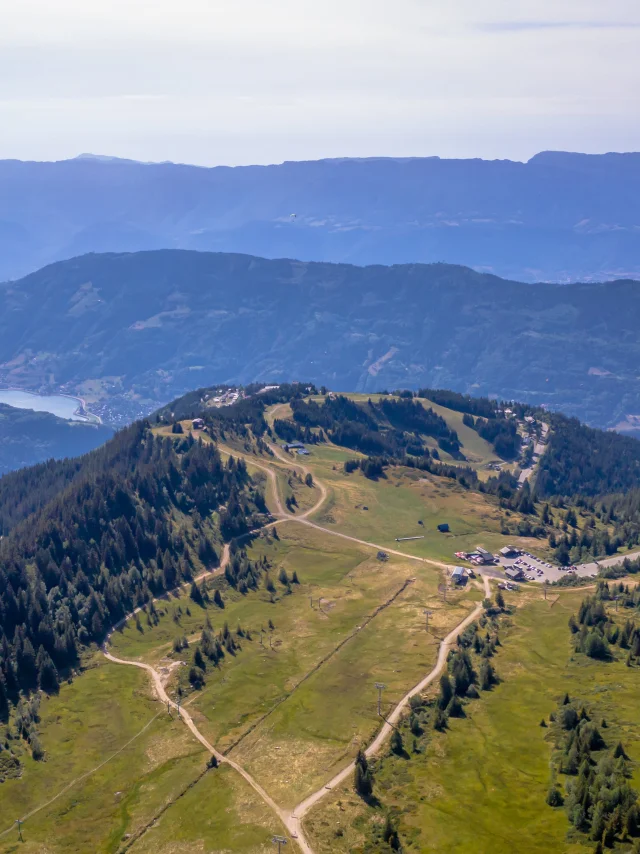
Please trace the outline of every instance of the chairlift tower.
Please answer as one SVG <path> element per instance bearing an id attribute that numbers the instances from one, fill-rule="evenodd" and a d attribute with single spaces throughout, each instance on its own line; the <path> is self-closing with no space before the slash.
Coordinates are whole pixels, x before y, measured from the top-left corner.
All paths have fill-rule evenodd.
<path id="1" fill-rule="evenodd" d="M 277 835 L 272 837 L 272 842 L 278 846 L 278 854 L 281 854 L 281 847 L 287 844 L 287 838 Z"/>

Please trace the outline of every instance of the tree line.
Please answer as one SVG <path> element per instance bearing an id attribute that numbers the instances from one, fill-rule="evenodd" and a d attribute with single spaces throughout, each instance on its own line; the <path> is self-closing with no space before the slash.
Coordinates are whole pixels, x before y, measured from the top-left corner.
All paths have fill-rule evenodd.
<path id="1" fill-rule="evenodd" d="M 640 440 L 613 432 L 594 429 L 580 423 L 577 419 L 554 413 L 549 416 L 551 431 L 547 449 L 540 461 L 535 487 L 537 496 L 542 499 L 557 495 L 568 497 L 579 496 L 595 497 L 627 492 L 640 487 Z"/>
<path id="2" fill-rule="evenodd" d="M 625 654 L 627 667 L 640 661 L 640 627 L 636 626 L 633 614 L 640 609 L 640 590 L 637 585 L 633 589 L 621 582 L 612 588 L 607 581 L 598 581 L 595 593 L 583 599 L 577 614 L 570 617 L 569 627 L 574 638 L 576 651 L 595 659 L 608 660 L 613 658 L 612 648 L 616 647 Z M 616 613 L 623 617 L 626 611 L 627 616 L 621 628 L 607 604 L 614 601 L 622 609 Z"/>
<path id="3" fill-rule="evenodd" d="M 456 646 L 449 653 L 446 672 L 441 677 L 437 697 L 429 700 L 418 694 L 409 697 L 409 712 L 392 731 L 388 756 L 370 760 L 363 749 L 359 749 L 354 765 L 353 785 L 356 793 L 371 807 L 382 811 L 381 822 L 370 822 L 365 850 L 379 853 L 402 850 L 400 821 L 401 815 L 395 811 L 386 809 L 378 797 L 389 790 L 389 775 L 385 774 L 385 784 L 377 784 L 377 776 L 383 765 L 400 757 L 403 762 L 425 756 L 427 743 L 434 731 L 446 732 L 450 718 L 464 718 L 469 703 L 481 696 L 480 691 L 489 691 L 500 682 L 491 660 L 501 645 L 498 632 L 499 622 L 507 607 L 499 590 L 495 601 L 486 600 L 484 613 L 477 622 L 473 623 L 458 636 Z"/>
<path id="4" fill-rule="evenodd" d="M 376 404 L 370 398 L 365 405 L 361 405 L 342 395 L 334 395 L 325 399 L 320 404 L 313 400 L 305 401 L 298 399 L 291 402 L 294 421 L 307 427 L 321 428 L 334 443 L 371 455 L 395 457 L 405 454 L 421 456 L 430 452 L 422 437 L 427 436 L 437 439 L 440 448 L 453 456 L 461 456 L 460 442 L 457 435 L 437 413 L 410 399 L 383 398 Z"/>
<path id="5" fill-rule="evenodd" d="M 555 808 L 564 806 L 569 820 L 575 829 L 596 842 L 595 852 L 602 854 L 603 849 L 613 849 L 617 841 L 637 838 L 640 834 L 640 810 L 637 802 L 638 794 L 630 785 L 631 766 L 622 743 L 607 744 L 605 737 L 609 725 L 603 718 L 599 726 L 585 706 L 575 702 L 566 693 L 555 712 L 550 715 L 550 723 L 554 736 L 560 744 L 554 763 L 554 773 L 570 778 L 563 787 L 557 780 L 549 789 L 546 800 L 548 805 Z M 548 724 L 543 719 L 542 726 L 546 728 Z"/>
<path id="6" fill-rule="evenodd" d="M 82 646 L 102 640 L 109 627 L 136 607 L 193 576 L 194 569 L 218 563 L 216 544 L 220 534 L 211 520 L 212 511 L 219 510 L 221 535 L 228 540 L 257 526 L 265 499 L 254 487 L 242 460 L 223 461 L 215 446 L 184 437 L 175 440 L 154 436 L 147 422 L 139 422 L 117 434 L 107 445 L 89 455 L 61 493 L 15 526 L 0 542 L 0 714 L 6 715 L 8 704 L 33 690 L 55 691 L 61 675 L 77 664 Z M 178 520 L 190 517 L 190 526 Z M 27 481 L 33 476 L 26 470 Z"/>

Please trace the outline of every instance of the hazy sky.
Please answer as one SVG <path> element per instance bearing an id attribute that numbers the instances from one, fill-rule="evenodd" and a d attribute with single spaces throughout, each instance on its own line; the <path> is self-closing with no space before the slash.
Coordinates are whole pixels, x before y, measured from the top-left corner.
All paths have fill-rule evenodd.
<path id="1" fill-rule="evenodd" d="M 0 158 L 60 159 L 88 151 L 147 160 L 171 160 L 208 165 L 275 162 L 336 156 L 417 155 L 526 159 L 541 149 L 592 151 L 640 150 L 640 9 L 637 0 L 287 0 L 4 0 L 0 33 Z"/>

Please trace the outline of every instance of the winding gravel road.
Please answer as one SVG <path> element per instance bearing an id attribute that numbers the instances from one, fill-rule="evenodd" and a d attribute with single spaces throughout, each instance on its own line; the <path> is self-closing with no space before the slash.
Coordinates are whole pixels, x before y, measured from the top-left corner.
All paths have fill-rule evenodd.
<path id="1" fill-rule="evenodd" d="M 196 739 L 222 764 L 227 764 L 240 774 L 272 810 L 296 841 L 303 854 L 315 854 L 303 831 L 302 820 L 309 810 L 326 796 L 329 791 L 344 782 L 354 770 L 354 762 L 349 764 L 324 785 L 289 812 L 280 808 L 264 789 L 249 773 L 233 760 L 219 752 L 202 734 L 185 708 L 180 706 L 168 696 L 160 673 L 150 665 L 141 661 L 121 659 L 108 652 L 112 634 L 143 609 L 138 607 L 113 627 L 103 644 L 102 651 L 107 659 L 116 664 L 133 666 L 147 671 L 151 677 L 158 699 L 170 709 L 176 710 Z M 304 524 L 328 534 L 395 555 L 441 568 L 447 568 L 446 564 L 394 550 L 329 529 L 311 521 L 308 517 L 319 509 L 327 498 L 328 490 L 322 483 L 314 478 L 315 485 L 320 491 L 320 498 L 311 508 L 300 514 L 291 514 L 285 510 L 279 494 L 276 474 L 272 468 L 257 462 L 250 456 L 221 445 L 220 450 L 227 454 L 242 458 L 249 464 L 265 472 L 270 480 L 276 512 L 277 519 L 264 527 L 272 527 L 282 521 Z M 368 757 L 377 754 L 399 720 L 408 703 L 411 696 L 422 691 L 437 678 L 445 666 L 447 655 L 458 634 L 482 613 L 482 605 L 478 604 L 441 642 L 436 663 L 431 671 L 400 700 L 385 720 L 378 734 L 366 750 Z M 277 446 L 270 445 L 273 454 L 279 461 L 300 470 L 305 475 L 311 471 L 305 466 L 284 456 Z M 229 546 L 225 545 L 219 568 L 199 574 L 197 580 L 223 572 L 229 560 Z M 168 600 L 191 582 L 159 597 L 156 601 Z M 489 579 L 483 575 L 485 594 L 490 597 Z"/>
<path id="2" fill-rule="evenodd" d="M 461 631 L 479 617 L 483 609 L 480 602 L 472 612 L 447 635 L 441 642 L 436 663 L 431 671 L 401 699 L 386 719 L 379 733 L 365 751 L 368 758 L 376 755 L 392 732 L 409 702 L 410 697 L 425 690 L 441 673 L 446 665 L 447 656 Z M 292 835 L 304 843 L 303 850 L 310 850 L 302 826 L 302 821 L 309 810 L 324 798 L 329 791 L 343 783 L 355 771 L 355 763 L 351 762 L 323 786 L 300 803 L 287 815 L 286 824 Z M 484 591 L 488 598 L 491 594 L 488 577 L 483 576 Z"/>

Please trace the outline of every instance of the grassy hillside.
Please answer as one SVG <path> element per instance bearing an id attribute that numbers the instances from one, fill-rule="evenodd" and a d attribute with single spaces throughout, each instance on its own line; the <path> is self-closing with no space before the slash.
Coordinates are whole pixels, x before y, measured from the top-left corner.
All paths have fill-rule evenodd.
<path id="1" fill-rule="evenodd" d="M 39 728 L 48 750 L 46 763 L 36 762 L 25 754 L 21 778 L 4 780 L 0 802 L 0 853 L 15 852 L 18 838 L 15 816 L 27 816 L 20 850 L 31 852 L 51 851 L 62 854 L 88 850 L 102 854 L 120 851 L 131 841 L 133 851 L 193 851 L 192 845 L 224 841 L 225 850 L 247 854 L 264 851 L 274 827 L 272 818 L 248 785 L 223 769 L 206 771 L 207 752 L 192 739 L 184 726 L 157 704 L 144 673 L 110 664 L 96 654 L 83 677 L 43 703 Z M 163 818 L 167 805 L 177 802 L 167 821 Z M 201 803 L 208 805 L 204 816 Z"/>
<path id="2" fill-rule="evenodd" d="M 325 796 L 302 821 L 314 854 L 389 854 L 396 833 L 404 851 L 584 852 L 585 833 L 572 829 L 565 811 L 545 804 L 551 783 L 570 796 L 571 772 L 559 765 L 565 731 L 551 718 L 565 692 L 602 727 L 608 751 L 621 739 L 630 758 L 623 771 L 636 786 L 640 721 L 636 708 L 640 631 L 623 626 L 636 617 L 640 594 L 629 589 L 615 605 L 600 589 L 597 606 L 580 607 L 584 592 L 523 585 L 500 601 L 494 581 L 474 577 L 458 588 L 449 577 L 455 551 L 482 545 L 494 551 L 509 542 L 536 553 L 549 552 L 551 538 L 575 537 L 575 550 L 614 540 L 621 525 L 630 538 L 636 510 L 634 489 L 614 500 L 577 495 L 573 504 L 554 492 L 547 507 L 509 474 L 477 481 L 476 473 L 494 459 L 492 446 L 479 437 L 477 423 L 444 406 L 397 396 L 333 398 L 291 386 L 251 397 L 223 410 L 208 406 L 202 390 L 162 410 L 156 422 L 136 424 L 81 460 L 48 464 L 0 480 L 0 508 L 11 530 L 0 542 L 0 715 L 4 737 L 0 742 L 0 852 L 65 853 L 85 848 L 106 853 L 266 852 L 273 834 L 286 834 L 293 849 L 299 828 L 291 816 L 311 794 Z M 381 716 L 395 727 L 372 762 L 375 797 L 363 801 L 353 790 L 351 770 L 344 783 L 328 783 L 374 741 L 384 724 Z M 554 456 L 558 483 L 565 483 L 586 438 L 572 428 L 566 435 L 562 467 Z M 272 440 L 276 430 L 305 430 L 310 455 L 290 455 Z M 616 440 L 604 436 L 609 450 L 600 479 L 626 472 L 626 487 L 634 482 L 625 457 L 616 465 Z M 451 674 L 459 700 L 449 697 L 436 715 L 440 662 Z M 334 441 L 340 437 L 356 445 L 373 442 L 400 453 L 375 459 Z M 423 696 L 400 713 L 399 703 L 421 683 Z M 192 419 L 181 416 L 201 408 L 206 422 L 195 430 Z M 443 442 L 452 450 L 450 461 L 433 457 Z M 17 842 L 16 816 L 24 818 L 23 843 Z M 587 434 L 593 448 L 604 439 Z"/>
<path id="3" fill-rule="evenodd" d="M 613 426 L 640 412 L 640 384 L 636 371 L 639 355 L 634 319 L 638 312 L 639 291 L 634 281 L 566 286 L 542 284 L 531 287 L 447 264 L 364 267 L 169 250 L 131 254 L 88 255 L 55 264 L 14 283 L 0 285 L 0 379 L 36 387 L 52 381 L 76 390 L 90 380 L 93 397 L 115 400 L 124 395 L 151 408 L 194 387 L 220 382 L 281 382 L 297 376 L 341 390 L 373 392 L 386 388 L 432 386 L 545 404 L 599 426 Z"/>
<path id="4" fill-rule="evenodd" d="M 476 492 L 471 492 L 450 479 L 402 468 L 389 467 L 384 478 L 372 480 L 357 472 L 346 474 L 343 467 L 344 461 L 353 458 L 353 452 L 333 447 L 316 446 L 306 464 L 330 489 L 329 501 L 312 518 L 329 528 L 391 548 L 398 548 L 397 537 L 421 537 L 414 541 L 403 542 L 401 546 L 404 551 L 421 556 L 452 563 L 455 551 L 471 551 L 478 545 L 495 551 L 515 538 L 513 534 L 501 535 L 504 514 L 495 500 Z M 539 548 L 541 544 L 529 539 L 516 537 L 524 549 Z M 437 524 L 448 523 L 451 531 L 443 534 L 437 530 Z M 518 518 L 511 517 L 514 524 Z"/>
<path id="5" fill-rule="evenodd" d="M 0 403 L 0 475 L 22 467 L 29 466 L 52 458 L 57 459 L 80 456 L 92 450 L 105 442 L 114 434 L 111 428 L 100 425 L 90 424 L 62 419 L 48 413 L 19 409 Z"/>
<path id="6" fill-rule="evenodd" d="M 154 627 L 143 625 L 141 632 L 132 620 L 113 642 L 115 655 L 153 662 L 180 660 L 186 653 L 172 653 L 172 639 L 183 634 L 196 645 L 208 616 L 216 631 L 225 623 L 251 633 L 251 640 L 241 639 L 242 652 L 207 670 L 205 686 L 190 697 L 188 704 L 203 733 L 244 766 L 283 805 L 291 808 L 354 755 L 359 744 L 368 742 L 378 727 L 373 682 L 386 682 L 385 702 L 393 703 L 432 666 L 437 651 L 433 636 L 425 634 L 423 608 L 428 605 L 433 611 L 432 629 L 438 637 L 458 622 L 481 593 L 474 588 L 451 594 L 446 604 L 438 593 L 441 571 L 396 557 L 382 564 L 371 549 L 328 538 L 320 532 L 287 522 L 279 527 L 279 540 L 256 540 L 249 554 L 268 557 L 276 590 L 274 603 L 265 587 L 246 595 L 225 591 L 225 609 L 195 607 L 187 596 L 175 601 Z M 278 579 L 283 569 L 290 578 L 295 571 L 299 580 L 289 595 Z M 182 611 L 178 625 L 172 616 L 179 607 Z M 260 627 L 266 630 L 261 644 Z"/>
<path id="7" fill-rule="evenodd" d="M 493 662 L 502 682 L 466 707 L 467 717 L 450 721 L 448 732 L 440 733 L 430 728 L 420 740 L 420 752 L 401 757 L 385 756 L 376 769 L 376 791 L 382 806 L 369 808 L 346 787 L 330 795 L 325 806 L 313 813 L 307 823 L 316 852 L 383 851 L 383 847 L 367 848 L 388 809 L 395 815 L 403 850 L 466 854 L 510 854 L 514 849 L 539 854 L 550 851 L 574 854 L 591 850 L 585 837 L 567 835 L 570 827 L 564 810 L 548 807 L 544 801 L 553 778 L 550 767 L 553 739 L 549 729 L 539 726 L 556 708 L 567 691 L 578 707 L 585 705 L 597 722 L 605 718 L 610 726 L 602 732 L 611 747 L 621 738 L 632 761 L 631 785 L 640 786 L 640 723 L 635 702 L 640 674 L 637 667 L 625 667 L 624 660 L 597 662 L 573 651 L 567 623 L 585 594 L 565 592 L 545 600 L 539 595 L 510 597 L 516 611 L 500 634 L 502 645 Z M 630 851 L 630 845 L 616 846 L 616 850 Z"/>

